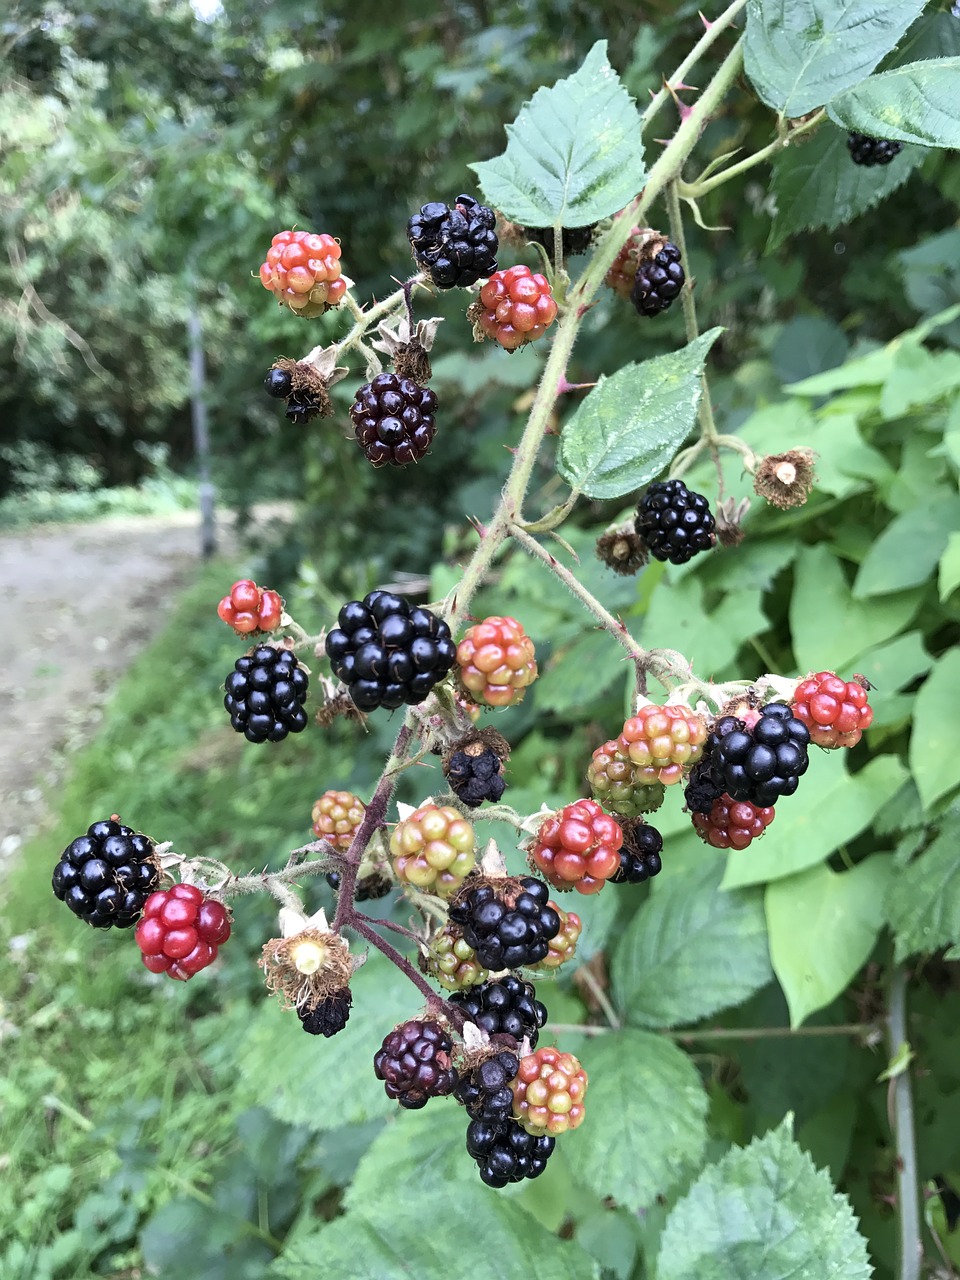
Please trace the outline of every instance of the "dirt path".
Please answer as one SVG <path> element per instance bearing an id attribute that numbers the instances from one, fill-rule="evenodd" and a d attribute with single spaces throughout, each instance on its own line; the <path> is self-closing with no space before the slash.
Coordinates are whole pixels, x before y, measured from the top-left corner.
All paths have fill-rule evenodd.
<path id="1" fill-rule="evenodd" d="M 191 580 L 200 565 L 198 517 L 187 512 L 172 516 L 117 518 L 90 524 L 38 526 L 26 532 L 0 535 L 0 595 L 10 632 L 5 648 L 0 695 L 0 867 L 41 823 L 43 791 L 62 776 L 65 755 L 95 734 L 104 700 L 129 664 L 149 639 L 158 599 L 168 598 Z"/>

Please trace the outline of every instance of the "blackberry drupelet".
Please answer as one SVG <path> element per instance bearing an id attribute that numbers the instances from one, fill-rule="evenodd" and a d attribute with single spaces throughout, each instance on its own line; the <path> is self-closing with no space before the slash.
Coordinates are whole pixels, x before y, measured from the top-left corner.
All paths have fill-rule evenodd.
<path id="1" fill-rule="evenodd" d="M 312 1035 L 320 1035 L 329 1038 L 341 1031 L 349 1019 L 352 1002 L 352 994 L 347 987 L 323 999 L 310 1012 L 299 1008 L 297 1012 L 304 1031 Z"/>
<path id="2" fill-rule="evenodd" d="M 635 523 L 636 532 L 655 559 L 679 565 L 687 562 L 697 553 L 711 549 L 715 543 L 715 523 L 706 497 L 688 489 L 681 479 L 652 483 L 639 503 Z"/>
<path id="3" fill-rule="evenodd" d="M 611 879 L 613 883 L 642 883 L 659 873 L 662 868 L 661 853 L 663 846 L 663 838 L 659 831 L 644 823 L 624 823 L 624 843 L 620 852 L 620 868 Z"/>
<path id="4" fill-rule="evenodd" d="M 436 431 L 435 414 L 438 402 L 434 392 L 409 378 L 402 378 L 393 373 L 381 373 L 358 390 L 350 412 L 357 440 L 369 461 L 376 467 L 387 465 L 401 466 L 418 461 L 427 453 Z"/>
<path id="5" fill-rule="evenodd" d="M 54 894 L 82 919 L 95 928 L 130 928 L 140 918 L 145 901 L 159 884 L 160 871 L 152 857 L 154 845 L 151 839 L 112 819 L 91 824 L 86 834 L 75 839 L 62 853 L 53 871 L 52 884 Z"/>
<path id="6" fill-rule="evenodd" d="M 462 803 L 472 808 L 477 808 L 485 801 L 498 802 L 503 795 L 505 784 L 502 774 L 502 763 L 498 754 L 489 747 L 484 747 L 477 755 L 464 751 L 458 751 L 450 758 L 445 771 L 449 785 Z"/>
<path id="7" fill-rule="evenodd" d="M 376 1077 L 384 1081 L 386 1094 L 407 1109 L 420 1109 L 431 1097 L 450 1095 L 457 1082 L 457 1074 L 451 1063 L 452 1044 L 444 1029 L 436 1021 L 414 1020 L 403 1024 L 388 1035 L 373 1060 Z"/>
<path id="8" fill-rule="evenodd" d="M 232 728 L 252 742 L 281 741 L 290 733 L 299 733 L 306 727 L 307 717 L 303 707 L 308 691 L 308 674 L 298 665 L 293 651 L 269 645 L 258 645 L 251 654 L 244 655 L 235 662 L 235 670 L 226 678 L 224 704 L 230 715 Z"/>
<path id="9" fill-rule="evenodd" d="M 685 280 L 680 251 L 673 243 L 669 241 L 650 259 L 640 263 L 630 295 L 631 301 L 641 316 L 654 316 L 667 309 L 679 294 Z"/>
<path id="10" fill-rule="evenodd" d="M 548 904 L 549 889 L 545 883 L 533 877 L 522 877 L 519 881 L 519 891 L 500 894 L 489 884 L 472 889 L 458 902 L 451 904 L 449 918 L 460 926 L 467 944 L 473 948 L 482 967 L 495 971 L 536 964 L 548 954 L 550 940 L 560 931 L 560 919 L 556 910 Z"/>
<path id="11" fill-rule="evenodd" d="M 513 1120 L 499 1125 L 495 1121 L 472 1120 L 467 1129 L 466 1144 L 468 1152 L 478 1165 L 481 1179 L 488 1185 L 497 1188 L 542 1174 L 555 1147 L 555 1139 L 547 1135 L 534 1137 Z"/>
<path id="12" fill-rule="evenodd" d="M 762 808 L 773 806 L 780 797 L 792 795 L 808 765 L 807 747 L 810 737 L 808 728 L 793 715 L 788 704 L 777 702 L 766 705 L 752 728 L 734 729 L 719 738 L 714 755 L 717 776 L 723 783 L 725 793 L 735 801 L 747 801 Z"/>
<path id="13" fill-rule="evenodd" d="M 464 1105 L 471 1118 L 504 1123 L 512 1117 L 513 1095 L 511 1084 L 519 1071 L 519 1057 L 510 1051 L 503 1051 L 482 1063 L 460 1079 L 453 1095 Z"/>
<path id="14" fill-rule="evenodd" d="M 431 202 L 423 206 L 408 222 L 407 233 L 418 266 L 429 275 L 435 286 L 441 289 L 472 286 L 481 278 L 489 276 L 498 270 L 496 258 L 499 242 L 494 230 L 495 218 L 493 211 L 467 195 L 459 195 L 452 208 L 441 202 Z"/>
<path id="15" fill-rule="evenodd" d="M 536 997 L 534 986 L 511 974 L 499 979 L 491 980 L 465 991 L 455 992 L 449 999 L 460 1008 L 469 1019 L 490 1035 L 508 1034 L 519 1042 L 526 1036 L 529 1040 L 531 1048 L 535 1047 L 539 1036 L 539 1029 L 546 1023 L 547 1009 Z"/>
<path id="16" fill-rule="evenodd" d="M 270 368 L 264 380 L 264 387 L 268 394 L 275 398 L 282 399 L 286 398 L 290 393 L 292 385 L 292 378 L 288 371 L 277 368 Z"/>
<path id="17" fill-rule="evenodd" d="M 452 667 L 457 652 L 447 624 L 425 608 L 411 606 L 405 598 L 378 589 L 368 594 L 363 601 L 350 601 L 341 608 L 337 626 L 327 634 L 325 646 L 334 673 L 347 687 L 353 702 L 363 712 L 382 706 L 393 710 L 404 703 L 415 704 L 421 702 Z"/>
<path id="18" fill-rule="evenodd" d="M 847 143 L 853 162 L 859 166 L 869 167 L 887 165 L 899 154 L 903 147 L 903 142 L 877 139 L 852 131 L 848 137 Z"/>

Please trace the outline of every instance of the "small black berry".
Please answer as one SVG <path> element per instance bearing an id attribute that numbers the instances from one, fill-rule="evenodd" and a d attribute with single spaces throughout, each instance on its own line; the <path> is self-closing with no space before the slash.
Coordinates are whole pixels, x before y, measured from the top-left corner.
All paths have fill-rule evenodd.
<path id="1" fill-rule="evenodd" d="M 147 897 L 158 887 L 160 875 L 159 867 L 153 860 L 154 845 L 152 840 L 111 819 L 92 824 L 85 835 L 77 838 L 63 851 L 53 871 L 52 884 L 54 894 L 82 919 L 96 928 L 129 928 L 138 921 Z"/>
<path id="2" fill-rule="evenodd" d="M 264 380 L 264 387 L 268 394 L 279 399 L 284 399 L 291 393 L 292 379 L 288 371 L 277 368 L 271 368 Z"/>
<path id="3" fill-rule="evenodd" d="M 654 316 L 667 309 L 679 294 L 686 279 L 679 249 L 672 242 L 667 242 L 651 259 L 642 262 L 637 271 L 630 297 L 638 313 L 643 316 Z"/>
<path id="4" fill-rule="evenodd" d="M 269 645 L 258 645 L 253 652 L 238 659 L 225 682 L 224 705 L 230 715 L 232 728 L 252 742 L 280 741 L 290 733 L 299 733 L 306 727 L 307 717 L 303 707 L 308 691 L 308 674 L 299 666 L 292 651 Z"/>
<path id="5" fill-rule="evenodd" d="M 524 877 L 519 880 L 520 891 L 512 896 L 512 905 L 490 885 L 483 885 L 471 890 L 460 901 L 450 904 L 449 918 L 460 926 L 467 944 L 475 950 L 479 963 L 485 968 L 495 971 L 533 965 L 544 959 L 549 951 L 549 941 L 559 933 L 561 921 L 557 912 L 548 903 L 549 892 L 545 883 L 533 877 Z"/>
<path id="6" fill-rule="evenodd" d="M 369 461 L 377 468 L 387 464 L 401 466 L 418 461 L 427 453 L 436 431 L 435 414 L 438 404 L 436 395 L 430 388 L 422 387 L 409 378 L 402 378 L 392 373 L 381 373 L 358 390 L 350 412 L 357 440 Z"/>
<path id="7" fill-rule="evenodd" d="M 748 801 L 760 807 L 772 807 L 780 797 L 793 794 L 808 766 L 807 746 L 810 739 L 808 728 L 793 715 L 786 703 L 772 703 L 762 709 L 760 717 L 752 729 L 734 728 L 720 737 L 714 749 L 715 773 L 725 792 L 735 801 Z"/>
<path id="8" fill-rule="evenodd" d="M 475 809 L 485 801 L 498 802 L 503 795 L 505 784 L 502 774 L 502 763 L 498 754 L 489 747 L 485 747 L 477 755 L 467 751 L 458 751 L 450 758 L 445 771 L 449 785 L 462 803 Z"/>
<path id="9" fill-rule="evenodd" d="M 437 288 L 467 287 L 497 271 L 498 239 L 494 231 L 495 216 L 492 210 L 466 195 L 459 195 L 452 209 L 442 202 L 432 202 L 424 205 L 408 222 L 407 232 L 418 266 L 427 273 Z"/>
<path id="10" fill-rule="evenodd" d="M 877 139 L 852 131 L 848 137 L 847 143 L 853 162 L 857 165 L 867 167 L 888 165 L 903 149 L 903 142 Z"/>
<path id="11" fill-rule="evenodd" d="M 450 998 L 451 1002 L 459 1006 L 468 1019 L 490 1035 L 505 1034 L 520 1042 L 527 1036 L 531 1048 L 536 1047 L 540 1029 L 546 1023 L 547 1011 L 544 1005 L 536 999 L 533 985 L 523 981 L 511 973 L 502 978 L 488 981 L 465 991 L 454 992 Z"/>
<path id="12" fill-rule="evenodd" d="M 451 1063 L 452 1043 L 439 1022 L 423 1020 L 406 1022 L 388 1035 L 373 1060 L 376 1077 L 384 1081 L 386 1094 L 407 1109 L 420 1109 L 432 1097 L 449 1095 L 457 1083 L 457 1074 Z"/>
<path id="13" fill-rule="evenodd" d="M 349 1018 L 352 1001 L 352 994 L 349 988 L 343 988 L 320 1002 L 311 1011 L 297 1010 L 303 1030 L 312 1035 L 320 1035 L 329 1038 L 341 1031 L 345 1026 Z"/>
<path id="14" fill-rule="evenodd" d="M 524 1179 L 537 1177 L 544 1171 L 548 1159 L 555 1147 L 556 1139 L 548 1135 L 535 1137 L 511 1119 L 503 1123 L 476 1118 L 468 1124 L 466 1140 L 467 1151 L 478 1165 L 481 1179 L 488 1185 L 499 1188 Z"/>
<path id="15" fill-rule="evenodd" d="M 611 879 L 612 883 L 642 883 L 659 873 L 662 868 L 661 853 L 663 846 L 663 836 L 653 827 L 641 822 L 634 822 L 629 824 L 624 824 L 624 841 L 620 853 L 620 868 Z"/>
<path id="16" fill-rule="evenodd" d="M 512 1116 L 513 1092 L 510 1085 L 519 1072 L 519 1057 L 510 1051 L 503 1051 L 485 1061 L 468 1074 L 460 1079 L 454 1093 L 457 1100 L 463 1104 L 471 1118 L 504 1122 Z"/>
<path id="17" fill-rule="evenodd" d="M 712 548 L 715 543 L 715 522 L 706 497 L 688 489 L 681 479 L 673 479 L 651 484 L 638 506 L 635 524 L 636 532 L 654 558 L 679 565 L 685 563 L 698 553 Z"/>

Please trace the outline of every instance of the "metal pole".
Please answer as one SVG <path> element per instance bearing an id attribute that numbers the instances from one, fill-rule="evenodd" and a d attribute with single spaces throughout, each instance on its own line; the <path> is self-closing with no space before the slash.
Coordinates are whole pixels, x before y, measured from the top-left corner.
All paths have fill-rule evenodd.
<path id="1" fill-rule="evenodd" d="M 189 285 L 192 296 L 187 321 L 191 385 L 191 407 L 193 438 L 199 476 L 199 496 L 201 520 L 201 555 L 208 559 L 216 552 L 215 489 L 210 477 L 210 445 L 206 402 L 204 398 L 205 372 L 202 326 L 198 306 L 198 294 L 195 277 L 190 272 Z"/>

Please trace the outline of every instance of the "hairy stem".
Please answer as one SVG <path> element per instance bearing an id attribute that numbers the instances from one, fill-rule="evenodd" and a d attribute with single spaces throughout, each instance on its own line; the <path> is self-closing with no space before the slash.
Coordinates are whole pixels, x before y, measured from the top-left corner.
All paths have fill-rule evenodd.
<path id="1" fill-rule="evenodd" d="M 898 1208 L 900 1232 L 900 1265 L 899 1280 L 919 1280 L 922 1257 L 919 1206 L 920 1200 L 911 1078 L 908 1065 L 892 1080 L 894 1130 L 897 1158 Z M 899 965 L 893 968 L 890 985 L 887 1035 L 891 1059 L 897 1056 L 908 1042 L 906 1023 L 906 995 L 908 975 L 905 966 Z"/>
<path id="2" fill-rule="evenodd" d="M 679 193 L 683 197 L 689 199 L 697 199 L 757 166 L 773 158 L 780 152 L 791 145 L 794 140 L 814 130 L 825 119 L 825 111 L 821 108 L 807 120 L 786 132 L 778 132 L 778 136 L 767 146 L 731 166 L 712 176 L 699 179 L 692 183 L 681 183 Z"/>
<path id="3" fill-rule="evenodd" d="M 716 20 L 707 24 L 704 34 L 658 93 L 654 95 L 642 117 L 644 128 L 648 124 L 671 97 L 669 86 L 674 89 L 683 83 L 685 77 L 711 47 L 723 32 L 730 27 L 736 18 L 746 7 L 747 0 L 735 0 Z"/>
<path id="4" fill-rule="evenodd" d="M 701 395 L 698 413 L 701 430 L 702 447 L 708 447 L 715 452 L 718 436 L 707 375 L 705 371 L 701 375 Z M 671 239 L 680 251 L 683 262 L 689 267 L 682 214 L 679 200 L 677 179 L 669 184 L 666 195 Z M 687 341 L 692 342 L 700 333 L 694 296 L 694 280 L 690 278 L 680 293 Z"/>

